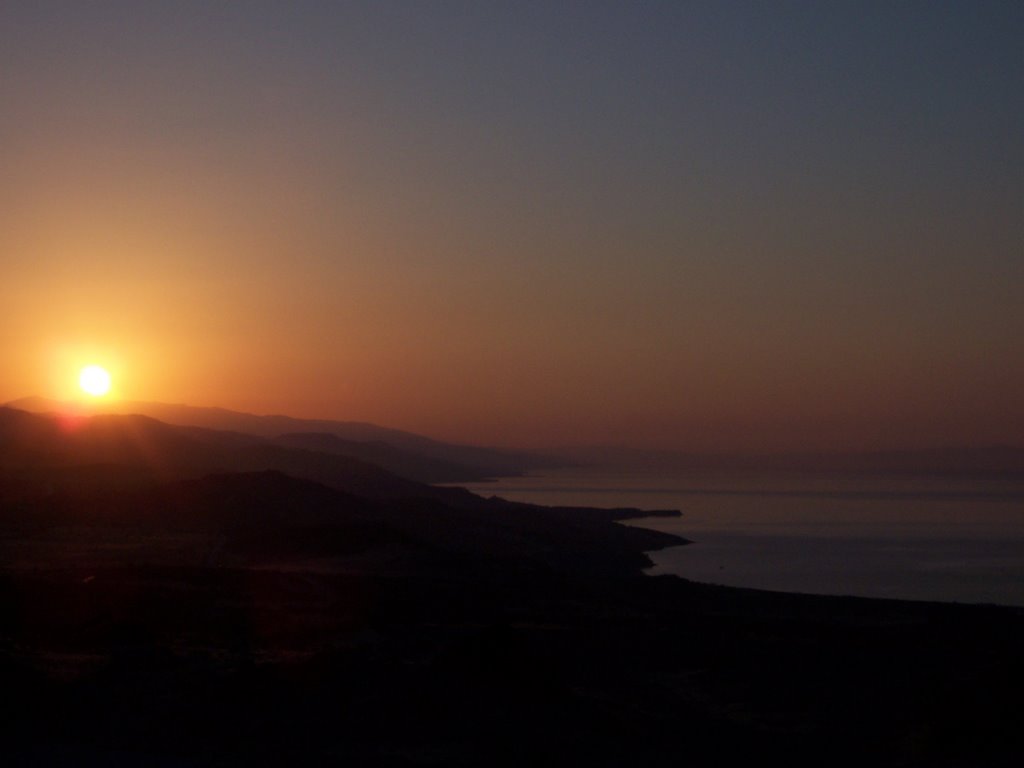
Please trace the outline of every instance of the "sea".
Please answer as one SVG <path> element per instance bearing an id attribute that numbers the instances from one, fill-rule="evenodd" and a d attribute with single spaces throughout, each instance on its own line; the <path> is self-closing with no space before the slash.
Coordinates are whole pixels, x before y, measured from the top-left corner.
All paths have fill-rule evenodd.
<path id="1" fill-rule="evenodd" d="M 680 517 L 645 517 L 622 523 L 670 532 L 693 542 L 652 552 L 650 575 L 672 574 L 700 582 L 787 592 L 967 603 L 984 603 L 1024 606 L 1024 480 L 995 478 L 745 471 L 658 472 L 577 467 L 466 485 L 477 494 L 546 505 L 638 508 L 648 510 L 678 509 Z"/>

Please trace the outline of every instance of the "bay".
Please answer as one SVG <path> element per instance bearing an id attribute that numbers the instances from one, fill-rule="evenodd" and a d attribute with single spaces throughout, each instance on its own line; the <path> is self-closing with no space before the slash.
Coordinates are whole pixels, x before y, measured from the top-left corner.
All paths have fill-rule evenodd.
<path id="1" fill-rule="evenodd" d="M 1024 485 L 1019 480 L 995 478 L 740 471 L 676 472 L 615 471 L 593 468 L 571 468 L 466 486 L 473 492 L 538 504 L 680 510 L 681 518 L 646 517 L 624 523 L 670 532 L 692 540 L 693 544 L 651 552 L 651 575 L 672 574 L 700 582 L 791 592 L 1024 606 Z"/>

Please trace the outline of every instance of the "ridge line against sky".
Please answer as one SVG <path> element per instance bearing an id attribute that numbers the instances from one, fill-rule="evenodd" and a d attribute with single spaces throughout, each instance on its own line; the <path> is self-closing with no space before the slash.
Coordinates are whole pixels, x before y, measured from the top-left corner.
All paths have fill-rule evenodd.
<path id="1" fill-rule="evenodd" d="M 686 450 L 835 450 L 1022 442 L 1024 432 L 1024 141 L 1024 3 L 325 3 L 174 4 L 9 2 L 0 7 L 0 399 L 72 396 L 79 367 L 96 361 L 112 372 L 117 397 L 376 423 L 456 442 L 535 447 L 589 443 Z"/>

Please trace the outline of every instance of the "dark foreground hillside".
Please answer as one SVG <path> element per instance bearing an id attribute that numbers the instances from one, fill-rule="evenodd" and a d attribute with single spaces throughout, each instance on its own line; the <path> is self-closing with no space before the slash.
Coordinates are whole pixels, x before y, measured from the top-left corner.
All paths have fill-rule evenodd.
<path id="1" fill-rule="evenodd" d="M 420 490 L 408 483 L 372 498 L 345 492 L 341 471 L 332 470 L 335 488 L 275 472 L 228 473 L 156 479 L 129 464 L 73 465 L 66 454 L 33 457 L 8 441 L 0 481 L 0 740 L 3 765 L 326 765 L 455 766 L 535 764 L 732 766 L 784 761 L 790 765 L 1017 766 L 1024 747 L 1024 613 L 1011 609 L 783 595 L 701 586 L 670 577 L 642 577 L 643 551 L 676 542 L 671 536 L 614 524 L 635 511 L 549 509 Z"/>

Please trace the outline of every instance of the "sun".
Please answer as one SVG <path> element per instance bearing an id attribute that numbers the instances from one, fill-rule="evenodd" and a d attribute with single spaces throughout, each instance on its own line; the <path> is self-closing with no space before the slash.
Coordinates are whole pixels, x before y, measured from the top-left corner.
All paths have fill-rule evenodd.
<path id="1" fill-rule="evenodd" d="M 88 394 L 95 397 L 100 397 L 106 394 L 110 389 L 111 381 L 109 373 L 103 368 L 97 365 L 89 365 L 82 369 L 79 376 L 79 384 L 82 390 Z"/>

